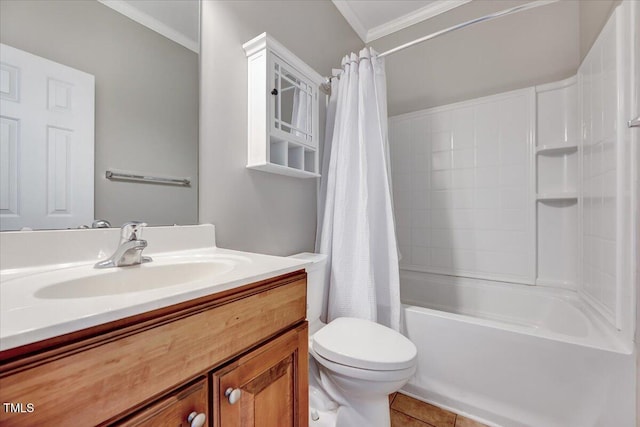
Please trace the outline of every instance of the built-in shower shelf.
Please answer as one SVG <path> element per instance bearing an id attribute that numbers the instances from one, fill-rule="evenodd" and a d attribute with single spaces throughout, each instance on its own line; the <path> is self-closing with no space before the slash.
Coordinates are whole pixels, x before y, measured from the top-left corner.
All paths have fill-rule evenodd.
<path id="1" fill-rule="evenodd" d="M 566 153 L 567 154 L 578 151 L 578 146 L 574 144 L 570 145 L 544 145 L 540 146 L 535 150 L 539 154 L 543 154 L 547 155 L 560 154 Z"/>
<path id="2" fill-rule="evenodd" d="M 537 200 L 541 201 L 556 200 L 577 200 L 578 196 L 576 192 L 558 192 L 556 193 L 541 193 L 537 195 Z"/>

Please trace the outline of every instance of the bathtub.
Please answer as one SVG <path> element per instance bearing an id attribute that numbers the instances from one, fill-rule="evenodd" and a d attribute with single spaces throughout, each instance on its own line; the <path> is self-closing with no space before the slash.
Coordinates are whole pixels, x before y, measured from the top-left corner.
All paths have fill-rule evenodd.
<path id="1" fill-rule="evenodd" d="M 401 275 L 401 294 L 404 311 L 404 332 L 418 347 L 418 367 L 415 377 L 402 389 L 405 393 L 493 426 L 572 427 L 635 427 L 635 356 L 630 343 L 623 342 L 602 318 L 573 292 L 557 289 L 469 279 L 402 270 Z"/>

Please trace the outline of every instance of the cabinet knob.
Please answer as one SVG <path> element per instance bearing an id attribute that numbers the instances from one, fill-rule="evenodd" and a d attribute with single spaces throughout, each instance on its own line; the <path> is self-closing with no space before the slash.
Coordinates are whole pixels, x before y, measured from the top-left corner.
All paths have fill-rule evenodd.
<path id="1" fill-rule="evenodd" d="M 239 389 L 234 389 L 230 387 L 230 388 L 226 389 L 225 394 L 225 395 L 228 399 L 229 403 L 233 405 L 234 404 L 240 399 L 241 395 L 241 390 Z"/>
<path id="2" fill-rule="evenodd" d="M 206 419 L 206 415 L 203 413 L 198 413 L 194 411 L 189 414 L 187 420 L 190 424 L 190 427 L 203 427 L 205 424 Z"/>
<path id="3" fill-rule="evenodd" d="M 278 95 L 278 91 L 275 87 L 271 92 L 272 95 Z"/>

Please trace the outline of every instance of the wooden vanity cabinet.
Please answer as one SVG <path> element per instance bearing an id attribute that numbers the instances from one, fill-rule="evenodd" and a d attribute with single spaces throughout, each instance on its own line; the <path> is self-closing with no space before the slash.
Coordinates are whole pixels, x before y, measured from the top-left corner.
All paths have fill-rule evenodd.
<path id="1" fill-rule="evenodd" d="M 242 357 L 228 366 L 219 370 L 213 374 L 214 397 L 213 402 L 214 425 L 222 427 L 244 426 L 285 427 L 303 426 L 308 424 L 308 394 L 306 384 L 306 373 L 300 371 L 308 371 L 308 343 L 307 324 L 287 333 L 258 349 Z"/>
<path id="2" fill-rule="evenodd" d="M 308 328 L 306 320 L 306 273 L 298 271 L 140 315 L 0 353 L 0 399 L 4 402 L 32 404 L 33 412 L 0 411 L 0 426 L 29 425 L 190 426 L 189 413 L 199 417 L 193 425 L 221 427 L 260 426 L 308 427 Z M 233 395 L 225 396 L 226 389 L 237 390 Z"/>

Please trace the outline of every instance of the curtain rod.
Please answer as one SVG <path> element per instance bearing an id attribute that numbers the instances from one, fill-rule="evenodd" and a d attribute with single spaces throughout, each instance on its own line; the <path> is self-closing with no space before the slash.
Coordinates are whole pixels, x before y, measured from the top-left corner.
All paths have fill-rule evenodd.
<path id="1" fill-rule="evenodd" d="M 515 13 L 557 2 L 559 0 L 539 0 L 533 2 L 517 6 L 464 22 L 444 29 L 404 44 L 384 52 L 377 56 L 380 58 L 387 56 L 423 42 L 427 41 L 456 30 L 482 22 L 488 21 Z"/>
<path id="2" fill-rule="evenodd" d="M 378 59 L 395 53 L 418 44 L 438 37 L 451 32 L 482 22 L 488 21 L 515 13 L 554 3 L 559 0 L 539 0 L 517 6 L 464 22 L 441 30 L 388 50 L 378 55 Z M 330 90 L 327 84 L 323 83 L 321 86 L 322 91 Z M 327 77 L 326 79 L 330 82 L 333 77 Z"/>

